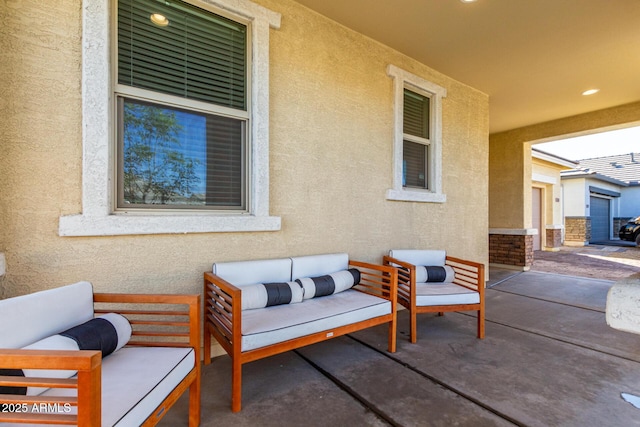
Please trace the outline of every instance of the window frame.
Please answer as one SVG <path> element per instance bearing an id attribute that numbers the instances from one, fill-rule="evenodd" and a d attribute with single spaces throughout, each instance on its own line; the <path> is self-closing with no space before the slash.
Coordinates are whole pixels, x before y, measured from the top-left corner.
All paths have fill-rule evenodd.
<path id="1" fill-rule="evenodd" d="M 182 212 L 161 211 L 157 212 L 115 212 L 115 158 L 116 154 L 114 84 L 112 70 L 113 53 L 110 47 L 114 40 L 110 15 L 117 6 L 116 0 L 82 0 L 82 137 L 83 150 L 82 173 L 82 214 L 60 216 L 58 232 L 60 236 L 82 236 L 226 232 L 273 231 L 281 229 L 281 217 L 269 216 L 269 31 L 280 27 L 281 15 L 248 0 L 189 0 L 193 3 L 241 22 L 250 22 L 251 30 L 250 47 L 252 54 L 250 69 L 248 99 L 250 125 L 248 130 L 249 184 L 247 213 L 214 211 Z"/>
<path id="2" fill-rule="evenodd" d="M 434 203 L 446 203 L 446 196 L 442 190 L 442 100 L 446 95 L 446 89 L 389 63 L 386 74 L 393 79 L 394 140 L 393 145 L 393 187 L 387 190 L 386 200 Z M 404 89 L 406 89 L 430 98 L 430 111 L 429 136 L 426 140 L 411 136 L 407 138 L 403 130 L 404 114 Z M 405 139 L 414 142 L 418 142 L 428 146 L 426 169 L 427 188 L 403 187 L 403 147 Z"/>

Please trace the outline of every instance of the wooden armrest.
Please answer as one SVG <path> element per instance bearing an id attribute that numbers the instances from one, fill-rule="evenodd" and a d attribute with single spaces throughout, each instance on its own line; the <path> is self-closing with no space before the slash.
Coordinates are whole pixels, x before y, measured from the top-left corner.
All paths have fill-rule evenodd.
<path id="1" fill-rule="evenodd" d="M 132 338 L 127 345 L 185 347 L 193 347 L 199 358 L 200 340 L 200 294 L 135 294 L 113 293 L 94 293 L 95 313 L 115 312 L 127 317 L 133 328 Z"/>
<path id="2" fill-rule="evenodd" d="M 445 263 L 454 269 L 455 273 L 454 283 L 461 286 L 478 291 L 481 295 L 481 299 L 484 294 L 485 282 L 484 264 L 458 258 L 454 257 L 446 256 Z"/>
<path id="3" fill-rule="evenodd" d="M 204 272 L 204 279 L 205 311 L 204 317 L 205 351 L 205 364 L 210 358 L 209 349 L 207 344 L 210 333 L 214 334 L 218 342 L 225 350 L 229 354 L 234 354 L 240 351 L 241 329 L 241 311 L 242 305 L 241 290 L 237 287 L 211 272 Z"/>
<path id="4" fill-rule="evenodd" d="M 0 395 L 0 402 L 11 403 L 27 410 L 38 404 L 60 404 L 62 408 L 77 406 L 77 415 L 71 415 L 65 411 L 53 412 L 30 413 L 25 411 L 5 413 L 0 413 L 0 422 L 63 424 L 76 424 L 80 426 L 100 425 L 101 415 L 101 352 L 85 350 L 72 351 L 50 350 L 26 350 L 0 349 L 0 357 L 3 367 L 9 369 L 26 369 L 71 370 L 77 371 L 77 378 L 31 378 L 6 376 L 0 377 L 0 385 L 5 386 L 24 387 L 73 388 L 77 389 L 77 397 L 54 398 L 38 396 L 6 395 Z"/>
<path id="5" fill-rule="evenodd" d="M 75 351 L 65 350 L 40 350 L 18 349 L 0 349 L 0 358 L 2 361 L 2 367 L 6 369 L 36 369 L 59 370 L 90 370 L 101 364 L 101 352 L 92 350 L 79 350 Z M 24 381 L 24 377 L 12 377 L 15 378 L 22 378 Z"/>
<path id="6" fill-rule="evenodd" d="M 396 268 L 389 266 L 350 260 L 348 265 L 358 268 L 361 274 L 361 279 L 359 284 L 356 289 L 369 294 L 387 299 L 395 303 L 397 295 L 398 279 L 398 272 Z"/>

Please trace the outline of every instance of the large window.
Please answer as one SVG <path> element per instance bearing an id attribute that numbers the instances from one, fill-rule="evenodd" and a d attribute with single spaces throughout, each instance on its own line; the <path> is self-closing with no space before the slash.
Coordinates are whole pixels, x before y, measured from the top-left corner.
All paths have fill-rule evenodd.
<path id="1" fill-rule="evenodd" d="M 390 64 L 387 74 L 394 79 L 394 129 L 393 168 L 393 188 L 387 191 L 387 199 L 392 200 L 424 202 L 446 202 L 446 197 L 442 191 L 442 106 L 442 98 L 447 95 L 445 89 Z"/>
<path id="2" fill-rule="evenodd" d="M 281 15 L 248 0 L 191 0 L 187 2 L 111 1 L 82 0 L 82 211 L 60 216 L 59 235 L 71 236 L 267 231 L 280 230 L 281 218 L 269 214 L 269 30 L 280 28 Z M 133 47 L 133 80 L 119 69 L 119 39 L 117 21 L 121 4 L 137 10 L 144 4 L 164 7 L 169 3 L 182 6 L 185 10 L 165 11 L 167 15 L 153 17 L 157 24 L 151 24 L 151 12 L 137 15 L 138 24 L 160 25 L 142 34 L 136 28 L 128 46 Z M 234 55 L 232 70 L 220 65 L 218 61 L 226 55 L 210 47 L 205 50 L 211 55 L 198 58 L 203 52 L 191 53 L 192 44 L 178 56 L 169 37 L 155 42 L 152 35 L 181 29 L 200 44 L 209 37 L 226 37 L 220 31 L 237 35 L 245 32 L 244 55 Z M 144 56 L 135 56 L 140 43 L 154 45 Z M 197 70 L 203 59 L 214 72 L 201 73 Z M 199 87 L 203 80 L 214 87 L 213 91 Z M 147 127 L 152 118 L 165 123 Z M 199 23 L 180 17 L 199 16 Z M 230 42 L 221 45 L 238 47 L 241 43 Z M 161 174 L 157 169 L 158 163 L 164 164 Z M 237 60 L 245 56 L 243 67 Z"/>
<path id="3" fill-rule="evenodd" d="M 186 209 L 245 210 L 247 206 L 246 129 L 249 124 L 247 109 L 247 26 L 180 1 L 162 2 L 155 0 L 118 0 L 117 84 L 115 90 L 117 125 L 117 209 Z"/>

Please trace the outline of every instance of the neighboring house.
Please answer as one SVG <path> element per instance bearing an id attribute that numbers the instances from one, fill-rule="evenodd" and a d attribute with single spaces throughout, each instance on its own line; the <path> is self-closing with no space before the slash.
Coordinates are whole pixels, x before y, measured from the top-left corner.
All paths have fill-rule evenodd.
<path id="1" fill-rule="evenodd" d="M 590 159 L 580 160 L 577 168 L 562 172 L 561 176 L 565 199 L 565 224 L 566 230 L 565 245 L 585 245 L 618 238 L 618 229 L 631 218 L 640 215 L 640 153 L 629 153 L 629 154 L 609 156 Z"/>
<path id="2" fill-rule="evenodd" d="M 533 250 L 540 250 L 557 251 L 562 244 L 564 231 L 563 220 L 564 215 L 563 208 L 564 203 L 561 182 L 561 175 L 562 171 L 575 168 L 577 163 L 532 147 L 532 222 Z"/>

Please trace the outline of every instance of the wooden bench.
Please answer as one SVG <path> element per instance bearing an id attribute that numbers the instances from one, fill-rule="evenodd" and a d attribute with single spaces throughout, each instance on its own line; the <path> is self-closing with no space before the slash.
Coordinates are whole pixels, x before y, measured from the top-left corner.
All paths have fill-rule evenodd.
<path id="1" fill-rule="evenodd" d="M 232 391 L 231 406 L 233 413 L 241 410 L 241 385 L 243 364 L 308 345 L 381 324 L 388 324 L 388 352 L 395 352 L 396 340 L 396 306 L 397 272 L 395 268 L 354 261 L 350 261 L 347 254 L 342 253 L 289 258 L 221 263 L 215 263 L 211 272 L 204 273 L 205 314 L 204 319 L 204 365 L 211 363 L 211 337 L 214 337 L 232 359 Z M 360 282 L 352 288 L 326 296 L 309 298 L 309 288 L 304 288 L 305 298 L 300 302 L 243 310 L 243 292 L 249 292 L 249 287 L 259 284 L 289 284 L 294 291 L 312 278 L 319 279 L 331 275 L 338 282 L 347 269 L 358 269 Z"/>

